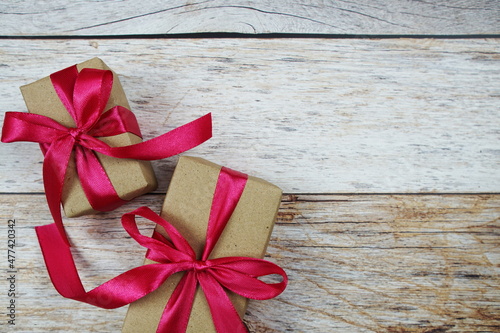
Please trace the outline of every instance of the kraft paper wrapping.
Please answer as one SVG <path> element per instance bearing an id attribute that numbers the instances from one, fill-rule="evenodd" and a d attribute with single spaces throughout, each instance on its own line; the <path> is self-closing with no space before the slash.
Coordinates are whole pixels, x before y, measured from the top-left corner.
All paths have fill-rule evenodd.
<path id="1" fill-rule="evenodd" d="M 127 159 L 119 159 L 96 153 L 98 158 L 121 199 L 130 200 L 145 193 L 153 191 L 158 185 L 150 162 Z M 46 77 L 35 82 L 21 87 L 21 91 L 29 112 L 50 117 L 66 127 L 75 127 L 74 121 L 58 97 L 51 82 L 50 77 Z M 65 179 L 62 196 L 63 209 L 67 217 L 73 217 L 95 213 L 84 193 L 75 169 L 74 159 L 71 157 Z M 117 105 L 130 109 L 127 99 L 117 75 L 113 71 L 113 86 L 110 97 L 106 106 L 105 111 Z M 141 142 L 142 138 L 130 133 L 124 133 L 114 136 L 98 138 L 111 146 L 125 146 Z M 111 70 L 100 58 L 94 58 L 77 65 L 78 70 L 85 68 L 91 68 Z"/>
<path id="2" fill-rule="evenodd" d="M 179 230 L 200 257 L 203 249 L 213 195 L 221 166 L 215 164 L 199 158 L 183 156 L 179 159 L 162 208 L 161 216 Z M 261 179 L 250 176 L 240 200 L 233 214 L 214 249 L 209 259 L 231 256 L 243 256 L 259 258 L 263 258 L 268 244 L 281 199 L 281 189 Z M 183 273 L 177 273 L 166 280 L 161 287 L 130 305 L 123 327 L 122 332 L 127 333 L 144 332 L 142 333 L 155 332 L 166 303 L 180 279 Z M 212 320 L 208 304 L 200 287 L 198 287 L 195 297 L 187 331 L 192 333 L 207 332 L 216 332 Z M 242 296 L 229 292 L 230 298 L 242 319 L 244 315 L 248 300 Z M 157 227 L 157 231 L 166 236 L 162 227 Z M 146 258 L 145 264 L 153 263 Z"/>

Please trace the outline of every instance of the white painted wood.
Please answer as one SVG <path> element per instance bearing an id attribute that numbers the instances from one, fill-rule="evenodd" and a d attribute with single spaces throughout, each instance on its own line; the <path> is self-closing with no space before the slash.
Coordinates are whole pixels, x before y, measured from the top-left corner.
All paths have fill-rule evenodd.
<path id="1" fill-rule="evenodd" d="M 447 35 L 460 34 L 492 34 L 500 32 L 500 7 L 497 1 L 488 0 L 421 1 L 370 0 L 338 1 L 294 1 L 286 0 L 272 1 L 266 0 L 252 1 L 234 0 L 184 1 L 136 0 L 114 1 L 81 1 L 58 0 L 54 1 L 0 1 L 0 15 L 1 29 L 0 34 L 17 36 L 30 35 L 137 35 L 212 32 L 263 33 L 312 33 L 377 35 L 378 34 L 443 34 Z"/>
<path id="2" fill-rule="evenodd" d="M 500 179 L 499 117 L 500 93 L 499 41 L 494 39 L 476 40 L 391 39 L 387 40 L 261 40 L 257 39 L 191 40 L 83 40 L 0 40 L 0 106 L 2 121 L 4 110 L 26 110 L 18 87 L 65 67 L 98 55 L 119 74 L 133 110 L 137 114 L 146 138 L 151 138 L 209 112 L 214 114 L 214 138 L 188 153 L 256 175 L 277 184 L 287 193 L 354 193 L 435 192 L 497 192 Z M 36 144 L 28 143 L 0 144 L 0 191 L 20 193 L 42 192 L 41 155 Z M 159 192 L 164 192 L 176 158 L 154 163 L 160 182 Z"/>
<path id="3" fill-rule="evenodd" d="M 462 1 L 265 1 L 77 1 L 59 0 L 51 1 L 0 1 L 0 36 L 67 36 L 66 40 L 0 39 L 0 123 L 6 110 L 26 110 L 18 87 L 72 64 L 99 55 L 118 73 L 147 139 L 211 111 L 214 115 L 214 139 L 188 153 L 270 180 L 286 191 L 266 257 L 286 268 L 291 282 L 285 293 L 274 300 L 250 302 L 245 321 L 251 332 L 497 332 L 499 328 L 499 237 L 500 196 L 479 192 L 497 192 L 500 183 L 499 106 L 499 41 L 495 39 L 424 40 L 406 39 L 269 40 L 207 39 L 198 40 L 140 39 L 71 39 L 83 35 L 140 35 L 209 32 L 354 34 L 363 35 L 449 35 L 498 34 L 500 30 L 500 5 L 492 0 Z M 42 192 L 41 155 L 35 143 L 0 144 L 0 252 L 7 253 L 7 220 L 16 218 L 17 326 L 8 328 L 5 315 L 0 322 L 0 332 L 119 332 L 127 308 L 107 311 L 61 297 L 51 288 L 36 240 L 34 226 L 52 222 Z M 90 288 L 142 262 L 143 249 L 125 236 L 118 219 L 122 214 L 144 204 L 159 212 L 176 158 L 153 162 L 161 184 L 156 194 L 143 196 L 114 212 L 65 220 L 85 286 Z M 2 308 L 7 307 L 7 257 L 3 257 L 0 282 Z M 399 192 L 437 192 L 431 195 L 382 195 Z M 450 195 L 445 192 L 471 192 L 476 194 Z M 143 224 L 146 234 L 153 227 Z"/>
<path id="4" fill-rule="evenodd" d="M 499 237 L 500 195 L 284 195 L 266 258 L 282 266 L 291 278 L 287 290 L 277 298 L 266 301 L 251 301 L 245 319 L 251 333 L 284 331 L 320 333 L 327 332 L 496 332 L 500 326 L 498 307 L 500 303 L 498 269 L 500 262 Z M 18 302 L 16 328 L 8 331 L 5 318 L 0 319 L 0 332 L 119 332 L 126 309 L 104 310 L 60 297 L 51 285 L 43 264 L 33 227 L 52 222 L 43 195 L 0 195 L 0 251 L 7 253 L 7 220 L 16 218 L 16 254 Z M 127 237 L 119 222 L 120 215 L 144 204 L 159 212 L 164 195 L 145 195 L 115 212 L 67 220 L 67 230 L 75 246 L 75 256 L 85 287 L 91 288 L 128 269 L 141 264 L 144 250 Z M 5 275 L 7 260 L 2 260 L 0 290 L 7 291 Z M 151 224 L 140 222 L 145 234 L 152 230 Z M 2 306 L 9 299 L 2 293 Z"/>

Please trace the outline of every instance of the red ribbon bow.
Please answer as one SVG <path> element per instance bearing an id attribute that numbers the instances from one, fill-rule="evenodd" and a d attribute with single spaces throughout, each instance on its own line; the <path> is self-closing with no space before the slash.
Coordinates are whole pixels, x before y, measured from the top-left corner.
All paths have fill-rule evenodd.
<path id="1" fill-rule="evenodd" d="M 148 249 L 147 258 L 159 263 L 141 266 L 128 271 L 110 280 L 88 292 L 84 290 L 73 261 L 70 250 L 65 244 L 53 224 L 36 228 L 43 254 L 52 282 L 62 296 L 108 309 L 119 307 L 130 303 L 157 289 L 171 274 L 184 271 L 184 275 L 171 296 L 165 308 L 156 332 L 185 332 L 187 327 L 196 289 L 200 285 L 206 297 L 217 333 L 247 332 L 245 327 L 226 293 L 225 288 L 250 299 L 269 299 L 279 295 L 287 286 L 287 276 L 283 269 L 273 263 L 260 259 L 245 257 L 231 257 L 208 259 L 237 204 L 245 187 L 248 176 L 223 167 L 220 172 L 213 199 L 207 230 L 206 242 L 201 259 L 197 260 L 194 250 L 178 231 L 170 224 L 147 207 L 141 207 L 122 216 L 122 225 L 132 238 Z M 140 234 L 135 221 L 135 215 L 141 216 L 155 222 L 165 228 L 170 240 L 155 232 L 152 238 Z M 278 283 L 265 283 L 257 278 L 273 274 L 279 274 L 283 280 Z"/>
<path id="2" fill-rule="evenodd" d="M 151 160 L 169 157 L 191 149 L 212 137 L 211 114 L 206 115 L 160 136 L 144 142 L 122 147 L 111 147 L 95 137 L 112 136 L 127 132 L 142 136 L 135 117 L 131 111 L 121 106 L 114 107 L 106 112 L 103 112 L 110 96 L 113 83 L 112 71 L 86 68 L 79 73 L 75 65 L 50 75 L 51 81 L 59 98 L 75 122 L 76 128 L 68 128 L 47 117 L 30 113 L 14 112 L 7 112 L 5 116 L 1 142 L 26 141 L 39 143 L 44 154 L 43 175 L 45 191 L 49 207 L 55 222 L 66 242 L 67 240 L 62 219 L 60 205 L 65 176 L 71 155 L 74 150 L 76 169 L 83 189 L 92 207 L 100 211 L 112 210 L 127 202 L 120 198 L 94 152 L 98 152 L 112 157 Z"/>

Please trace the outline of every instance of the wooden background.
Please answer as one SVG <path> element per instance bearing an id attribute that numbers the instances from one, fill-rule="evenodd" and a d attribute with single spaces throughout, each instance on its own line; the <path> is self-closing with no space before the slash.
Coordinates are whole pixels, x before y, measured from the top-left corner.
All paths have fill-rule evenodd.
<path id="1" fill-rule="evenodd" d="M 500 4 L 496 1 L 248 1 L 0 1 L 0 122 L 5 111 L 26 111 L 18 87 L 94 56 L 100 56 L 119 76 L 147 139 L 212 111 L 214 119 L 214 138 L 188 153 L 267 179 L 281 187 L 285 193 L 266 258 L 286 268 L 291 281 L 285 293 L 270 301 L 251 301 L 244 321 L 252 332 L 500 332 L 499 226 L 500 214 L 500 123 L 499 119 L 500 77 Z M 119 332 L 127 308 L 104 310 L 60 297 L 53 289 L 46 274 L 34 232 L 34 226 L 52 223 L 45 201 L 41 176 L 42 156 L 35 143 L 0 144 L 0 296 L 0 332 Z M 153 162 L 161 187 L 112 213 L 66 220 L 85 287 L 90 288 L 142 262 L 144 250 L 125 237 L 118 220 L 122 214 L 144 204 L 159 212 L 176 158 Z M 16 326 L 7 325 L 7 220 L 16 219 L 16 305 Z"/>

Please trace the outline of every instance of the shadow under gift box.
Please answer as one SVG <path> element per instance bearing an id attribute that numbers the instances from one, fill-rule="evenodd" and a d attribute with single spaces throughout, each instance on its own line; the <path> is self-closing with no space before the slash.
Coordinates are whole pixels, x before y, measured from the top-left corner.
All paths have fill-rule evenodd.
<path id="1" fill-rule="evenodd" d="M 97 157 L 105 170 L 119 197 L 124 200 L 130 200 L 138 196 L 156 190 L 157 182 L 150 162 L 128 159 L 120 159 L 96 153 Z M 46 77 L 35 82 L 21 87 L 22 94 L 29 112 L 49 117 L 67 127 L 75 127 L 75 122 L 59 98 L 51 82 L 50 77 Z M 73 217 L 95 213 L 84 192 L 77 174 L 74 159 L 73 152 L 68 165 L 62 195 L 62 204 L 66 217 Z M 108 110 L 115 106 L 121 106 L 131 110 L 117 75 L 113 71 L 113 85 L 110 97 L 104 110 Z M 114 147 L 125 146 L 142 142 L 141 138 L 129 132 L 107 137 L 99 137 L 98 139 Z M 100 58 L 94 58 L 77 65 L 79 71 L 84 68 L 93 68 L 105 70 L 111 70 Z"/>
<path id="2" fill-rule="evenodd" d="M 174 172 L 162 209 L 161 216 L 175 227 L 189 243 L 199 258 L 202 254 L 213 196 L 221 166 L 196 157 L 181 156 Z M 263 258 L 269 241 L 281 200 L 282 189 L 261 179 L 249 176 L 242 196 L 220 238 L 208 259 L 233 256 Z M 155 332 L 166 304 L 168 300 L 184 273 L 180 272 L 171 276 L 156 290 L 130 305 L 124 323 L 122 333 L 144 333 Z M 196 333 L 216 332 L 214 326 L 207 301 L 200 287 L 198 285 L 188 325 L 187 332 Z M 229 297 L 242 319 L 249 300 L 228 290 Z M 167 237 L 163 227 L 158 226 L 156 231 Z M 155 263 L 146 258 L 145 264 Z"/>

